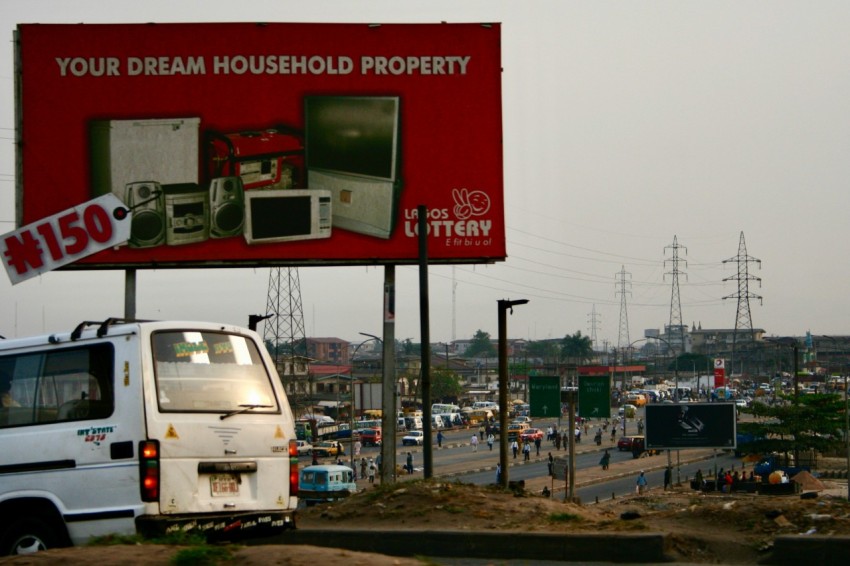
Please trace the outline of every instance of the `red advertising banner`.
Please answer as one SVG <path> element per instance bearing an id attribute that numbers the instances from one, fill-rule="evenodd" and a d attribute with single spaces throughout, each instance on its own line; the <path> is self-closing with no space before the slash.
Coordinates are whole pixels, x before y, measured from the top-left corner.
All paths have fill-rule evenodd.
<path id="1" fill-rule="evenodd" d="M 70 268 L 169 267 L 413 263 L 418 260 L 417 206 L 428 207 L 429 260 L 438 263 L 494 262 L 506 256 L 503 197 L 500 32 L 499 24 L 221 24 L 19 25 L 16 36 L 19 138 L 18 226 L 28 225 L 106 194 L 117 196 L 130 212 L 132 229 L 127 243 L 75 261 Z"/>
<path id="2" fill-rule="evenodd" d="M 721 358 L 714 359 L 714 387 L 716 388 L 725 386 L 726 382 L 725 375 L 725 360 Z"/>

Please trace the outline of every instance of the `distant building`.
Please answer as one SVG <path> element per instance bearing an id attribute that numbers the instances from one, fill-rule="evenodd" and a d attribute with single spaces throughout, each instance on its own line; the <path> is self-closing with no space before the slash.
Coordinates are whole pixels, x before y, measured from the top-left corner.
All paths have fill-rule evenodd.
<path id="1" fill-rule="evenodd" d="M 349 364 L 349 342 L 338 338 L 329 337 L 327 338 L 306 338 L 307 356 L 314 359 L 333 364 Z"/>

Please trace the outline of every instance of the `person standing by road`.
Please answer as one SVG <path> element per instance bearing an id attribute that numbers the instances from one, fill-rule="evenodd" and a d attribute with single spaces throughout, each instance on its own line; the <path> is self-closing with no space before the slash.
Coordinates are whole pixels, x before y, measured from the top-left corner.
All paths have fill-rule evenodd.
<path id="1" fill-rule="evenodd" d="M 668 487 L 672 488 L 672 471 L 670 466 L 666 466 L 664 473 L 664 484 L 663 489 L 666 491 Z"/>
<path id="2" fill-rule="evenodd" d="M 477 452 L 478 445 L 479 441 L 478 435 L 474 434 L 471 437 L 470 441 L 472 448 L 472 452 Z"/>
<path id="3" fill-rule="evenodd" d="M 492 451 L 495 440 L 494 436 L 491 431 L 488 435 L 487 440 L 487 444 L 489 448 L 490 451 Z"/>
<path id="4" fill-rule="evenodd" d="M 526 441 L 523 444 L 523 451 L 524 461 L 530 461 L 530 457 L 531 447 L 530 442 Z"/>
<path id="5" fill-rule="evenodd" d="M 510 447 L 513 455 L 513 459 L 516 459 L 517 457 L 518 452 L 519 448 L 518 443 L 516 439 L 515 439 L 511 442 Z"/>
<path id="6" fill-rule="evenodd" d="M 647 480 L 643 470 L 641 470 L 636 482 L 636 490 L 638 494 L 644 494 L 647 488 Z"/>
<path id="7" fill-rule="evenodd" d="M 610 458 L 610 454 L 607 448 L 604 452 L 600 460 L 600 464 L 602 468 L 602 470 L 608 470 L 609 466 Z"/>
<path id="8" fill-rule="evenodd" d="M 442 446 L 443 436 L 442 431 L 438 431 L 436 438 L 438 446 L 438 448 Z"/>
<path id="9" fill-rule="evenodd" d="M 408 452 L 407 455 L 406 462 L 406 466 L 408 474 L 412 474 L 413 472 L 413 456 L 411 452 Z"/>

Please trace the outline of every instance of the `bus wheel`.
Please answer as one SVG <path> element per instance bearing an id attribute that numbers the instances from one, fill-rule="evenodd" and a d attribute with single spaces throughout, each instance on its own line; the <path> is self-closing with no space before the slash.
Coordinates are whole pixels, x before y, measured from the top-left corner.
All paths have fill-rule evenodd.
<path id="1" fill-rule="evenodd" d="M 53 528 L 48 524 L 36 518 L 24 518 L 10 527 L 3 535 L 0 545 L 0 552 L 4 555 L 16 555 L 29 554 L 58 547 L 58 538 Z"/>

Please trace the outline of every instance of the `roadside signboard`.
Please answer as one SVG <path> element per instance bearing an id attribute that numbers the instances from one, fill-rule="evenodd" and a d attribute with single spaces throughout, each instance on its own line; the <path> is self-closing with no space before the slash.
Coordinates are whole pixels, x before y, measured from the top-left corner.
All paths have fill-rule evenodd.
<path id="1" fill-rule="evenodd" d="M 725 386 L 725 360 L 722 358 L 715 358 L 714 361 L 714 388 Z"/>
<path id="2" fill-rule="evenodd" d="M 607 375 L 599 376 L 579 375 L 578 408 L 578 416 L 585 418 L 608 418 L 611 416 L 610 411 L 610 401 L 611 397 L 610 384 L 610 380 Z"/>
<path id="3" fill-rule="evenodd" d="M 560 380 L 558 376 L 529 376 L 529 402 L 530 416 L 540 418 L 557 418 L 560 414 Z"/>
<path id="4" fill-rule="evenodd" d="M 645 407 L 646 427 L 646 449 L 716 448 L 721 449 L 734 449 L 736 445 L 736 408 L 734 403 L 651 403 Z"/>

